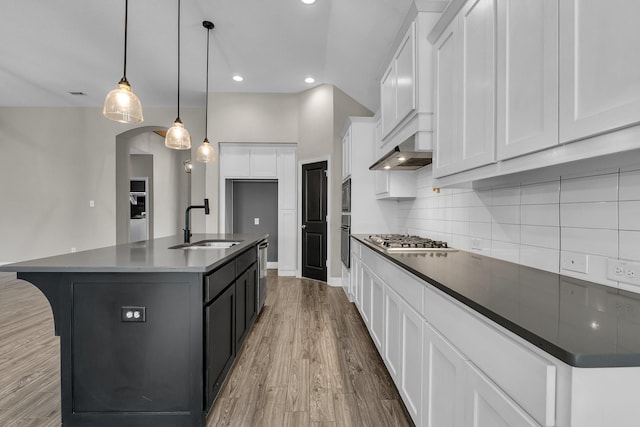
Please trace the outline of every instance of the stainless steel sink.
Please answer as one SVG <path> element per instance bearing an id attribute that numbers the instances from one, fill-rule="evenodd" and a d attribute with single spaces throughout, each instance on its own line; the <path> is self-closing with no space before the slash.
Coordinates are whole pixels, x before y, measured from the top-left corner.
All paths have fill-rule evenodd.
<path id="1" fill-rule="evenodd" d="M 189 244 L 177 245 L 169 248 L 172 249 L 227 249 L 242 242 L 240 241 L 216 240 L 205 240 Z"/>

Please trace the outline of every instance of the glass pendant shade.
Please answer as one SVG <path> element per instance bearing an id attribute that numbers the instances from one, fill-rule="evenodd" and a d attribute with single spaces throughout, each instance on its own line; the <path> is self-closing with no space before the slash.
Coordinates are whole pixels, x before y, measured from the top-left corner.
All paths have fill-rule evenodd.
<path id="1" fill-rule="evenodd" d="M 131 89 L 130 85 L 126 79 L 122 79 L 113 90 L 108 93 L 105 99 L 103 110 L 103 115 L 108 119 L 123 123 L 139 123 L 143 122 L 143 116 L 141 104 L 139 99 Z"/>
<path id="2" fill-rule="evenodd" d="M 175 122 L 168 130 L 166 134 L 165 141 L 165 147 L 173 149 L 182 150 L 191 149 L 191 138 L 188 132 L 181 121 L 180 118 L 176 118 Z"/>
<path id="3" fill-rule="evenodd" d="M 210 144 L 207 138 L 205 138 L 202 144 L 198 147 L 196 155 L 196 160 L 200 162 L 208 163 L 213 161 L 215 158 L 215 152 L 213 148 Z"/>

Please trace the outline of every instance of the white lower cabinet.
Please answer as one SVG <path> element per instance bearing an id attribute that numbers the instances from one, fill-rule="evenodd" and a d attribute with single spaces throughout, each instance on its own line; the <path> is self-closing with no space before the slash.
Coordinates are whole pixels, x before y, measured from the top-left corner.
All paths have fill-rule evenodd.
<path id="1" fill-rule="evenodd" d="M 464 400 L 465 404 L 464 413 L 465 419 L 463 425 L 477 427 L 540 427 L 526 412 L 516 404 L 499 388 L 476 367 L 470 363 L 466 363 L 466 380 L 464 389 L 465 393 Z"/>
<path id="2" fill-rule="evenodd" d="M 462 427 L 464 419 L 462 409 L 466 361 L 457 350 L 426 322 L 423 329 L 423 360 L 422 391 L 423 395 L 422 426 L 435 427 L 445 426 L 454 427 Z"/>
<path id="3" fill-rule="evenodd" d="M 398 383 L 402 360 L 401 357 L 401 300 L 397 293 L 392 290 L 389 286 L 384 286 L 384 340 L 385 344 L 384 348 L 383 359 L 395 383 Z"/>
<path id="4" fill-rule="evenodd" d="M 361 282 L 362 280 L 362 294 L 361 292 L 362 297 L 361 301 L 360 312 L 363 318 L 364 322 L 369 330 L 371 329 L 370 319 L 371 311 L 371 303 L 372 281 L 373 281 L 372 274 L 368 267 L 363 264 L 362 269 Z"/>
<path id="5" fill-rule="evenodd" d="M 402 300 L 400 306 L 401 328 L 401 376 L 398 388 L 403 399 L 406 407 L 416 425 L 422 425 L 422 380 L 423 358 L 422 346 L 423 336 L 423 326 L 424 320 L 414 309 Z"/>
<path id="6" fill-rule="evenodd" d="M 373 273 L 371 283 L 371 305 L 370 326 L 371 336 L 381 355 L 383 354 L 384 343 L 384 316 L 383 301 L 384 283 Z"/>

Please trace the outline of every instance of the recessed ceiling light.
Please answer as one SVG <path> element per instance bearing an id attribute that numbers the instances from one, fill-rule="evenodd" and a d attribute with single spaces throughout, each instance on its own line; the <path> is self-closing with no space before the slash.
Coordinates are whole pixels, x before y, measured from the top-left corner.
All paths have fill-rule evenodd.
<path id="1" fill-rule="evenodd" d="M 312 4 L 316 2 L 316 0 L 301 0 L 303 3 L 308 5 Z"/>
<path id="2" fill-rule="evenodd" d="M 237 75 L 233 75 L 233 77 L 232 77 L 234 81 L 239 82 L 241 82 L 245 79 L 241 76 L 236 74 Z"/>
<path id="3" fill-rule="evenodd" d="M 314 83 L 315 81 L 316 80 L 312 77 L 308 77 L 303 80 L 307 83 Z"/>
<path id="4" fill-rule="evenodd" d="M 386 170 L 391 169 L 391 166 L 389 165 L 385 165 L 384 168 Z"/>

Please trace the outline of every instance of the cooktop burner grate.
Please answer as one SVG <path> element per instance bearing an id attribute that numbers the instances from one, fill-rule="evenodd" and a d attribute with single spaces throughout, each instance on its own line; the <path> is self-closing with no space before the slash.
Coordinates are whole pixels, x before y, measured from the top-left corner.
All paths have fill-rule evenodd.
<path id="1" fill-rule="evenodd" d="M 455 249 L 449 248 L 447 242 L 435 240 L 419 236 L 412 235 L 390 234 L 384 234 L 382 235 L 371 235 L 366 240 L 379 246 L 389 252 L 406 252 L 441 251 L 455 251 Z"/>

